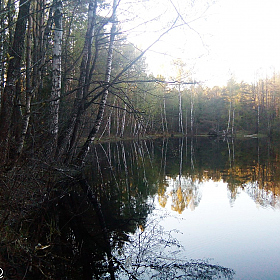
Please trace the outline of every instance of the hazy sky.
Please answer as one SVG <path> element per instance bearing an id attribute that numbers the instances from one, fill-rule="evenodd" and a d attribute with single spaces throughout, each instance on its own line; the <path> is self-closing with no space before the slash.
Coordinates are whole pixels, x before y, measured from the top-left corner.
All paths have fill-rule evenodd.
<path id="1" fill-rule="evenodd" d="M 134 26 L 147 20 L 147 24 L 142 24 L 130 34 L 129 39 L 141 48 L 145 48 L 159 36 L 164 29 L 171 25 L 177 14 L 174 5 L 183 17 L 176 22 L 179 24 L 184 22 L 189 24 L 171 31 L 160 40 L 146 55 L 149 68 L 154 75 L 161 74 L 167 77 L 173 75 L 173 69 L 170 62 L 174 59 L 180 58 L 187 64 L 186 68 L 191 69 L 194 73 L 195 78 L 199 80 L 205 80 L 207 85 L 212 86 L 216 84 L 220 85 L 225 84 L 232 73 L 238 81 L 252 82 L 257 79 L 280 69 L 280 0 L 220 0 L 213 2 L 205 0 L 140 0 L 137 5 L 132 5 L 136 11 L 134 21 L 129 22 L 128 26 Z"/>

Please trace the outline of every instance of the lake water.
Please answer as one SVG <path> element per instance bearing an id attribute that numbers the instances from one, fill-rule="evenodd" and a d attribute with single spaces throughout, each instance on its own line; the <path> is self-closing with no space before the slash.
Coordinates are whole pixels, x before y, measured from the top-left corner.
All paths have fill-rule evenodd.
<path id="1" fill-rule="evenodd" d="M 227 183 L 221 181 L 217 182 L 208 179 L 200 183 L 194 182 L 199 190 L 201 195 L 201 200 L 198 206 L 194 207 L 190 200 L 190 207 L 180 214 L 172 212 L 173 205 L 171 196 L 166 205 L 166 211 L 171 215 L 163 220 L 162 224 L 167 231 L 176 228 L 180 233 L 173 233 L 185 248 L 185 256 L 188 258 L 201 259 L 210 258 L 212 263 L 217 263 L 223 266 L 231 268 L 235 271 L 235 279 L 280 279 L 280 221 L 279 200 L 275 203 L 275 208 L 269 205 L 264 207 L 255 200 L 257 196 L 251 197 L 247 189 L 239 188 L 235 202 L 230 202 L 230 196 Z M 174 183 L 172 179 L 170 186 L 170 192 L 174 192 Z M 182 192 L 188 187 L 188 183 L 181 184 Z M 247 187 L 254 193 L 257 184 Z M 161 209 L 160 205 L 156 202 L 156 209 Z"/>
<path id="2" fill-rule="evenodd" d="M 280 278 L 280 142 L 264 139 L 221 139 L 203 137 L 199 138 L 176 138 L 96 144 L 92 149 L 91 156 L 82 174 L 65 177 L 64 172 L 55 186 L 50 188 L 40 206 L 25 208 L 25 218 L 18 221 L 15 217 L 6 227 L 6 237 L 13 241 L 6 243 L 7 248 L 1 247 L 0 268 L 4 271 L 6 279 L 23 279 L 45 279 L 46 275 L 52 279 L 82 279 L 86 280 L 99 279 L 136 279 L 141 280 L 162 279 L 234 279 L 275 280 Z"/>
<path id="3" fill-rule="evenodd" d="M 223 279 L 280 279 L 280 178 L 279 145 L 263 139 L 225 140 L 202 138 L 191 139 L 182 138 L 137 142 L 126 142 L 96 147 L 94 163 L 98 159 L 99 164 L 97 168 L 102 179 L 99 185 L 106 186 L 107 206 L 115 209 L 120 217 L 135 216 L 134 230 L 124 230 L 132 242 L 126 242 L 119 248 L 115 247 L 116 254 L 125 267 L 118 275 L 122 279 L 129 279 L 128 272 L 138 279 L 176 279 L 215 279 L 219 277 Z M 101 167 L 107 165 L 106 170 Z"/>

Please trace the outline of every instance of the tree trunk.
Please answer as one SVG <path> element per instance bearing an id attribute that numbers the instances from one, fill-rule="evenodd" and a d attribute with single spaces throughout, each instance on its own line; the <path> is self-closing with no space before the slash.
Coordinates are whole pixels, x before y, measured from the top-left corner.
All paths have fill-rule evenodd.
<path id="1" fill-rule="evenodd" d="M 164 94 L 163 105 L 163 112 L 164 116 L 165 128 L 166 133 L 168 133 L 168 124 L 167 120 L 166 107 L 166 99 Z"/>
<path id="2" fill-rule="evenodd" d="M 19 12 L 16 24 L 14 36 L 13 41 L 13 45 L 8 54 L 9 58 L 8 66 L 6 83 L 2 97 L 1 101 L 0 124 L 0 156 L 3 161 L 7 162 L 9 155 L 9 144 L 11 135 L 11 131 L 12 119 L 14 108 L 14 101 L 16 93 L 16 84 L 19 79 L 21 75 L 20 71 L 24 47 L 25 43 L 26 25 L 29 13 L 30 5 L 30 1 L 20 0 L 19 7 Z"/>
<path id="3" fill-rule="evenodd" d="M 94 27 L 96 18 L 97 0 L 91 0 L 89 4 L 88 13 L 88 23 L 86 35 L 82 55 L 82 59 L 80 67 L 80 74 L 77 92 L 71 116 L 64 130 L 61 134 L 58 140 L 58 147 L 56 155 L 57 158 L 64 154 L 71 141 L 71 146 L 68 150 L 73 148 L 77 141 L 77 137 L 80 125 L 81 125 L 81 118 L 84 111 L 84 103 L 86 96 L 85 90 L 89 87 L 85 86 L 89 79 L 89 64 L 91 57 L 92 37 L 93 39 Z"/>
<path id="4" fill-rule="evenodd" d="M 62 41 L 63 32 L 62 21 L 62 0 L 56 0 L 54 3 L 54 37 L 53 48 L 52 71 L 52 88 L 50 97 L 51 101 L 50 100 L 49 117 L 49 134 L 48 132 L 49 140 L 48 138 L 49 143 L 47 145 L 48 149 L 47 153 L 50 157 L 54 152 L 57 145 L 58 134 L 59 122 L 59 107 L 61 91 L 61 63 Z"/>
<path id="5" fill-rule="evenodd" d="M 231 134 L 233 137 L 234 133 L 235 119 L 235 108 L 233 108 L 232 115 L 232 121 Z"/>
<path id="6" fill-rule="evenodd" d="M 124 132 L 126 120 L 126 114 L 127 104 L 125 104 L 123 112 L 122 121 L 121 129 L 120 133 L 120 137 L 123 137 L 124 136 Z"/>
<path id="7" fill-rule="evenodd" d="M 31 112 L 31 101 L 32 97 L 31 80 L 31 33 L 32 19 L 31 15 L 29 15 L 28 22 L 27 38 L 26 49 L 26 96 L 25 109 L 25 113 L 23 117 L 22 125 L 21 134 L 20 138 L 16 146 L 17 148 L 16 153 L 18 156 L 21 154 L 25 140 L 26 135 L 29 123 Z"/>
<path id="8" fill-rule="evenodd" d="M 194 115 L 193 110 L 194 104 L 193 97 L 194 99 L 193 94 L 193 89 L 191 92 L 191 101 L 190 116 L 190 122 L 191 130 L 191 134 L 193 137 L 193 133 L 194 119 Z"/>
<path id="9" fill-rule="evenodd" d="M 229 133 L 231 118 L 232 104 L 232 103 L 230 100 L 230 105 L 228 113 L 228 121 L 226 133 L 228 134 Z"/>
<path id="10" fill-rule="evenodd" d="M 183 121 L 182 106 L 182 94 L 180 84 L 179 85 L 179 133 L 184 133 L 183 125 Z"/>
<path id="11" fill-rule="evenodd" d="M 113 4 L 112 25 L 110 35 L 110 40 L 109 44 L 107 61 L 105 77 L 105 89 L 101 98 L 97 115 L 92 129 L 90 132 L 86 141 L 82 147 L 75 161 L 75 164 L 79 166 L 83 165 L 87 156 L 89 152 L 90 147 L 92 144 L 100 128 L 101 123 L 103 118 L 104 112 L 109 91 L 111 76 L 112 65 L 113 57 L 113 50 L 114 40 L 116 32 L 116 16 L 117 0 L 113 0 Z"/>
<path id="12" fill-rule="evenodd" d="M 4 48 L 4 32 L 1 32 L 0 35 L 0 96 L 2 95 L 2 91 L 4 87 L 4 80 L 5 70 L 4 55 L 5 51 Z M 3 14 L 0 18 L 0 29 L 1 31 L 4 30 L 4 18 Z M 3 0 L 0 0 L 0 11 L 3 11 L 4 3 L 3 5 Z"/>

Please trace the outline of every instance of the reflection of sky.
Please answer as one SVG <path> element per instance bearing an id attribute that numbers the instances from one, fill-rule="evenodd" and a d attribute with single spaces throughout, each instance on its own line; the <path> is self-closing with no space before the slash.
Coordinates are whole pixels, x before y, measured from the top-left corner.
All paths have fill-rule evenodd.
<path id="1" fill-rule="evenodd" d="M 166 206 L 164 211 L 170 212 L 170 216 L 160 223 L 168 230 L 176 229 L 184 234 L 178 234 L 177 238 L 181 241 L 185 248 L 186 257 L 194 259 L 210 258 L 212 263 L 216 263 L 236 270 L 236 279 L 280 279 L 280 212 L 278 208 L 265 207 L 261 207 L 253 201 L 248 194 L 240 189 L 235 201 L 232 205 L 228 198 L 227 183 L 208 181 L 200 184 L 199 188 L 202 196 L 199 204 L 194 211 L 187 209 L 180 214 L 171 210 L 172 199 L 168 199 Z M 164 210 L 158 204 L 157 209 Z"/>

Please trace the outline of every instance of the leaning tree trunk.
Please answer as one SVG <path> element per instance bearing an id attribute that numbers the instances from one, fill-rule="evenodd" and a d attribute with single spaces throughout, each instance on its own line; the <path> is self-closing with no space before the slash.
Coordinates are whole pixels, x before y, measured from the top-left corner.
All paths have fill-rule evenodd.
<path id="1" fill-rule="evenodd" d="M 105 86 L 104 91 L 101 98 L 97 115 L 92 129 L 90 132 L 86 141 L 82 147 L 75 161 L 75 164 L 79 166 L 83 165 L 87 156 L 89 152 L 90 147 L 92 144 L 100 128 L 101 123 L 103 118 L 104 112 L 109 91 L 111 76 L 112 65 L 113 57 L 113 50 L 114 40 L 116 32 L 116 14 L 117 0 L 113 0 L 113 4 L 112 25 L 110 35 L 110 39 L 109 44 L 107 61 L 105 77 Z"/>
<path id="2" fill-rule="evenodd" d="M 30 8 L 30 1 L 20 0 L 19 7 L 19 11 L 14 34 L 12 47 L 10 48 L 8 56 L 9 58 L 7 74 L 6 83 L 2 96 L 1 102 L 0 123 L 0 156 L 2 161 L 6 163 L 9 158 L 9 147 L 11 135 L 12 118 L 14 109 L 14 101 L 16 93 L 16 82 L 20 79 L 21 75 L 21 65 L 25 43 L 26 26 Z"/>
<path id="3" fill-rule="evenodd" d="M 59 159 L 66 151 L 68 147 L 70 142 L 72 147 L 75 144 L 77 135 L 79 130 L 81 118 L 84 109 L 83 106 L 86 97 L 86 93 L 84 91 L 88 88 L 86 84 L 89 79 L 89 64 L 91 57 L 91 50 L 95 24 L 96 18 L 97 0 L 91 0 L 89 4 L 88 13 L 88 22 L 86 35 L 82 55 L 82 59 L 80 67 L 80 74 L 78 87 L 71 116 L 64 130 L 59 137 L 58 142 L 58 146 L 56 156 Z"/>

